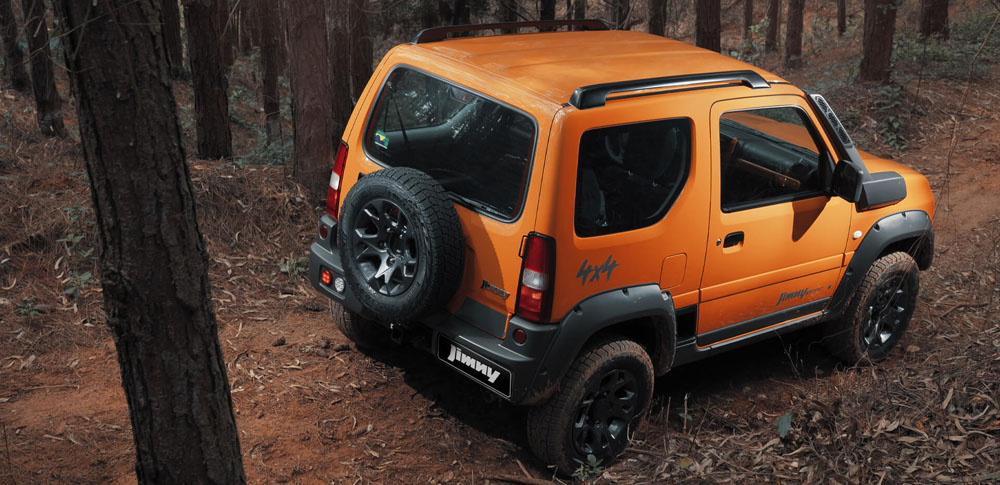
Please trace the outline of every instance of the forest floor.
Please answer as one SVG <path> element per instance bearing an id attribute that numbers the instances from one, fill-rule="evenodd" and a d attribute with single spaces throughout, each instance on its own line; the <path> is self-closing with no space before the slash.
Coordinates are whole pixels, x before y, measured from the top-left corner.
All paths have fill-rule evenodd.
<path id="1" fill-rule="evenodd" d="M 919 304 L 906 339 L 885 363 L 872 367 L 842 367 L 815 343 L 816 330 L 807 330 L 677 369 L 658 379 L 651 415 L 619 462 L 581 471 L 599 483 L 686 482 L 1000 482 L 1000 326 L 997 318 L 1000 302 L 1000 71 L 994 63 L 972 77 L 964 104 L 968 58 L 947 75 L 909 71 L 897 75 L 897 90 L 845 83 L 858 52 L 856 27 L 844 42 L 828 46 L 823 56 L 807 54 L 807 67 L 785 73 L 771 57 L 758 61 L 796 84 L 821 88 L 866 150 L 903 161 L 928 177 L 937 198 L 935 263 L 922 277 Z M 311 289 L 298 263 L 279 271 L 279 264 L 306 256 L 319 210 L 307 206 L 300 188 L 284 179 L 281 167 L 241 161 L 191 160 L 190 164 L 211 264 L 211 280 L 248 481 L 255 483 L 482 483 L 506 477 L 554 479 L 552 471 L 539 466 L 527 450 L 524 410 L 488 399 L 482 389 L 440 366 L 429 354 L 403 349 L 373 353 L 357 352 L 332 325 L 328 302 Z M 44 138 L 36 133 L 31 98 L 6 89 L 0 95 L 0 291 L 0 483 L 135 483 L 132 436 L 112 338 L 105 325 L 96 267 L 95 230 L 79 141 Z M 237 153 L 260 152 L 253 123 L 233 123 Z M 192 140 L 190 90 L 178 82 L 177 94 L 186 139 Z M 234 97 L 234 119 L 259 119 L 255 103 Z M 253 95 L 253 79 L 235 74 L 232 83 Z M 76 133 L 74 107 L 66 106 L 65 117 L 71 134 Z M 886 120 L 900 119 L 906 126 L 888 130 Z M 778 418 L 790 424 L 782 438 Z M 906 136 L 906 148 L 894 136 Z"/>

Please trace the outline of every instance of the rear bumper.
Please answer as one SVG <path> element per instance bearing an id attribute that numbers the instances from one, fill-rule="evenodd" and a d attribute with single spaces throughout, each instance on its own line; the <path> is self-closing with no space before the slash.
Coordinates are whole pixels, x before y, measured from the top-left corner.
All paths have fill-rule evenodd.
<path id="1" fill-rule="evenodd" d="M 518 344 L 511 338 L 498 338 L 449 312 L 438 312 L 408 325 L 413 334 L 428 337 L 421 347 L 435 355 L 438 361 L 514 404 L 533 402 L 545 396 L 547 389 L 535 389 L 535 383 L 550 382 L 548 371 L 542 364 L 561 325 L 557 324 L 536 324 L 514 316 L 509 319 L 505 335 L 509 337 L 518 329 L 523 330 L 527 337 L 524 344 Z M 373 316 L 366 310 L 347 284 L 339 293 L 335 284 L 325 285 L 320 280 L 321 270 L 328 269 L 333 275 L 333 281 L 344 277 L 343 265 L 336 244 L 337 222 L 325 214 L 320 222 L 328 227 L 328 239 L 317 237 L 310 250 L 309 278 L 312 286 L 325 296 L 339 303 L 349 310 L 369 319 Z M 372 324 L 388 325 L 387 321 Z"/>

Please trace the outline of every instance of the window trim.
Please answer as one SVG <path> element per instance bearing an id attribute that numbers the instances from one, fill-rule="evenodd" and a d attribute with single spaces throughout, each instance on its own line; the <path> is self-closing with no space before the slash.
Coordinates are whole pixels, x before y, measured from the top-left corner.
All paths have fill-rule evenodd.
<path id="1" fill-rule="evenodd" d="M 714 142 L 720 149 L 719 166 L 717 167 L 720 174 L 719 181 L 719 206 L 722 213 L 728 214 L 752 209 L 824 196 L 828 198 L 831 196 L 824 191 L 815 189 L 803 190 L 789 194 L 733 204 L 728 206 L 722 205 L 721 146 L 721 121 L 726 114 L 766 109 L 787 108 L 797 108 L 804 117 L 805 127 L 817 148 L 820 150 L 816 157 L 820 157 L 825 153 L 830 153 L 830 149 L 818 134 L 815 125 L 809 117 L 809 112 L 804 108 L 796 104 L 784 104 L 735 109 L 724 111 L 715 121 L 717 128 Z M 819 159 L 816 167 L 820 166 Z"/>
<path id="2" fill-rule="evenodd" d="M 370 103 L 362 135 L 361 148 L 367 159 L 384 169 L 392 167 L 379 159 L 369 152 L 366 141 L 375 121 L 375 111 L 382 99 L 382 95 L 389 81 L 397 70 L 408 69 L 438 80 L 446 84 L 462 89 L 521 114 L 525 116 L 532 122 L 534 129 L 534 134 L 527 166 L 524 185 L 521 189 L 519 210 L 507 218 L 503 218 L 498 214 L 481 210 L 467 201 L 467 198 L 446 190 L 452 200 L 468 210 L 502 223 L 511 224 L 518 221 L 524 213 L 530 186 L 536 158 L 539 138 L 539 123 L 533 115 L 522 109 L 488 95 L 480 91 L 406 63 L 400 63 L 393 66 L 384 76 L 372 103 Z"/>
<path id="3" fill-rule="evenodd" d="M 578 151 L 575 166 L 576 170 L 572 211 L 573 215 L 573 227 L 574 235 L 580 239 L 590 239 L 602 237 L 619 235 L 651 228 L 661 223 L 670 213 L 676 203 L 688 188 L 692 169 L 695 164 L 694 160 L 695 150 L 695 121 L 689 116 L 676 116 L 675 117 L 641 120 L 615 124 L 591 127 L 582 131 L 577 141 Z M 592 235 L 583 235 L 579 234 L 576 222 L 576 208 L 579 185 L 580 157 L 579 148 L 584 136 L 590 131 L 626 126 L 675 120 L 687 120 L 689 137 L 688 144 L 688 155 L 683 174 L 682 185 L 665 209 L 661 217 L 647 225 L 625 230 Z"/>

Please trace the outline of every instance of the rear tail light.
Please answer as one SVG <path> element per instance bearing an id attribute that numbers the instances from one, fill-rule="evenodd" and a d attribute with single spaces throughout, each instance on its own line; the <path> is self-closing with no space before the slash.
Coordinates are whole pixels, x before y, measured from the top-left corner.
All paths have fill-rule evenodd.
<path id="1" fill-rule="evenodd" d="M 339 212 L 340 192 L 342 177 L 344 173 L 346 160 L 348 153 L 348 146 L 341 140 L 336 154 L 334 166 L 330 178 L 326 208 L 326 213 L 336 220 L 339 219 Z"/>
<path id="2" fill-rule="evenodd" d="M 555 240 L 551 237 L 532 232 L 526 238 L 523 251 L 523 258 L 521 276 L 515 313 L 521 317 L 534 322 L 545 322 L 550 319 L 555 263 Z"/>

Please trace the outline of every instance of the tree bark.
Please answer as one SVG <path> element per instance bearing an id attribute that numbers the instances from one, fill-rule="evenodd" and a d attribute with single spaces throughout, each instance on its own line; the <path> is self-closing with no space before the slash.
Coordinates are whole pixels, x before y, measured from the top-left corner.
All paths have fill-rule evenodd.
<path id="1" fill-rule="evenodd" d="M 754 13 L 753 4 L 754 0 L 744 0 L 743 5 L 743 32 L 742 39 L 744 48 L 750 44 L 751 40 L 751 29 L 754 24 Z"/>
<path id="2" fill-rule="evenodd" d="M 247 13 L 257 20 L 258 40 L 260 47 L 260 55 L 262 74 L 261 100 L 265 116 L 265 130 L 267 138 L 269 144 L 280 143 L 282 139 L 282 130 L 280 110 L 280 96 L 278 88 L 278 79 L 284 67 L 285 52 L 281 40 L 280 18 L 281 8 L 270 0 L 253 0 L 252 6 Z"/>
<path id="3" fill-rule="evenodd" d="M 949 34 L 948 23 L 948 14 L 949 0 L 921 0 L 920 6 L 919 25 L 919 30 L 921 35 L 926 38 L 936 35 L 943 39 L 947 39 Z"/>
<path id="4" fill-rule="evenodd" d="M 181 78 L 184 72 L 183 53 L 183 43 L 181 35 L 180 20 L 180 8 L 177 0 L 163 0 L 161 9 L 162 25 L 162 30 L 167 53 L 171 76 L 175 79 Z"/>
<path id="5" fill-rule="evenodd" d="M 573 19 L 586 19 L 586 6 L 587 0 L 574 0 Z"/>
<path id="6" fill-rule="evenodd" d="M 47 136 L 66 136 L 61 110 L 61 101 L 54 76 L 54 70 L 49 47 L 49 37 L 45 6 L 42 0 L 22 0 L 25 30 L 30 56 L 32 89 L 36 105 L 36 118 L 41 133 Z"/>
<path id="7" fill-rule="evenodd" d="M 292 179 L 306 187 L 315 203 L 321 201 L 325 196 L 335 150 L 335 142 L 342 134 L 334 132 L 328 48 L 323 0 L 283 0 L 287 24 L 286 29 L 289 42 L 289 67 L 293 96 L 294 155 L 292 162 L 286 166 L 286 172 Z"/>
<path id="8" fill-rule="evenodd" d="M 216 159 L 229 157 L 233 154 L 228 109 L 228 95 L 227 66 L 223 63 L 222 52 L 222 28 L 218 5 L 221 0 L 184 0 L 184 12 L 188 44 L 188 51 L 192 71 L 197 130 L 197 155 L 202 158 Z"/>
<path id="9" fill-rule="evenodd" d="M 719 52 L 721 51 L 721 0 L 696 0 L 696 46 Z"/>
<path id="10" fill-rule="evenodd" d="M 789 0 L 788 7 L 788 17 L 786 27 L 785 50 L 785 66 L 789 68 L 798 68 L 802 66 L 802 45 L 804 0 Z"/>
<path id="11" fill-rule="evenodd" d="M 235 60 L 234 47 L 235 32 L 228 2 L 228 0 L 216 0 L 217 13 L 219 16 L 219 24 L 221 27 L 219 44 L 223 63 L 228 68 L 232 66 Z"/>
<path id="12" fill-rule="evenodd" d="M 19 92 L 26 93 L 30 91 L 30 81 L 24 63 L 24 53 L 18 42 L 18 25 L 11 5 L 9 0 L 0 0 L 0 47 L 3 51 L 5 66 L 5 76 L 11 87 Z"/>
<path id="13" fill-rule="evenodd" d="M 888 83 L 890 79 L 890 67 L 897 9 L 899 5 L 899 0 L 864 0 L 864 16 L 863 51 L 859 74 L 859 78 L 863 81 L 873 81 L 883 83 Z"/>
<path id="14" fill-rule="evenodd" d="M 662 36 L 665 34 L 666 14 L 666 2 L 663 0 L 647 0 L 648 19 L 647 24 L 647 32 L 651 34 Z"/>
<path id="15" fill-rule="evenodd" d="M 767 14 L 768 23 L 765 40 L 765 51 L 769 52 L 773 52 L 777 51 L 777 42 L 780 23 L 780 0 L 769 0 Z"/>
<path id="16" fill-rule="evenodd" d="M 99 256 L 105 310 L 116 348 L 131 421 L 137 458 L 135 468 L 139 483 L 245 483 L 241 455 L 223 354 L 217 336 L 217 325 L 210 298 L 207 255 L 197 221 L 195 203 L 176 117 L 176 106 L 168 78 L 169 64 L 163 38 L 159 33 L 160 9 L 155 0 L 54 0 L 61 22 L 68 70 L 75 96 L 81 137 L 98 230 Z"/>
<path id="17" fill-rule="evenodd" d="M 837 28 L 838 36 L 843 36 L 846 31 L 846 25 L 847 21 L 846 16 L 846 0 L 837 0 Z"/>

